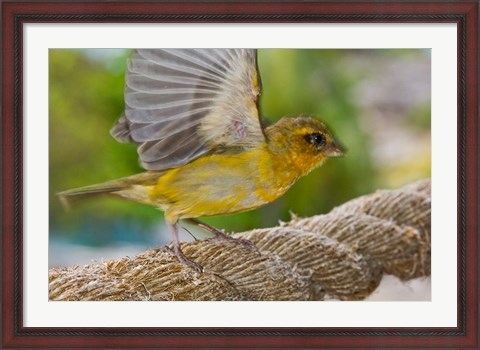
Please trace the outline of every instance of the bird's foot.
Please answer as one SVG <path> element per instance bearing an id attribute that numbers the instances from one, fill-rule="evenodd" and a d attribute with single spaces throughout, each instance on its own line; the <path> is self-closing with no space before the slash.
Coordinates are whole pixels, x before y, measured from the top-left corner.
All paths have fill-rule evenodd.
<path id="1" fill-rule="evenodd" d="M 242 244 L 246 246 L 250 249 L 254 251 L 259 255 L 261 255 L 261 254 L 255 243 L 247 239 L 236 238 L 224 233 L 224 232 L 218 230 L 218 233 L 214 233 L 215 236 L 214 239 L 229 241 L 236 242 Z"/>
<path id="2" fill-rule="evenodd" d="M 259 255 L 261 255 L 260 251 L 252 241 L 246 239 L 236 238 L 221 231 L 212 226 L 194 219 L 188 219 L 187 221 L 192 224 L 196 225 L 201 228 L 211 233 L 215 236 L 214 239 L 237 242 L 242 244 L 254 251 Z"/>
<path id="3" fill-rule="evenodd" d="M 181 249 L 175 249 L 175 250 L 167 246 L 163 246 L 162 249 L 163 252 L 166 252 L 172 255 L 175 255 L 179 261 L 181 263 L 192 268 L 198 272 L 199 273 L 203 273 L 203 267 L 195 262 L 187 258 L 184 254 Z"/>

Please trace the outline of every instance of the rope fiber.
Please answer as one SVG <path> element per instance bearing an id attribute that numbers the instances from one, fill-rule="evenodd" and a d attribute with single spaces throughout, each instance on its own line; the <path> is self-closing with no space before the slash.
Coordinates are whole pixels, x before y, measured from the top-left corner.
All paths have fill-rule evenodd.
<path id="1" fill-rule="evenodd" d="M 182 249 L 187 257 L 205 268 L 201 274 L 178 262 L 175 257 L 159 248 L 146 251 L 132 258 L 105 261 L 80 267 L 53 268 L 49 270 L 49 300 L 333 300 L 362 300 L 374 291 L 379 284 L 383 274 L 394 275 L 403 280 L 430 275 L 431 248 L 430 244 L 431 226 L 430 222 L 431 204 L 430 179 L 420 181 L 395 190 L 381 190 L 349 201 L 326 214 L 305 218 L 294 217 L 291 221 L 272 228 L 260 229 L 234 234 L 234 237 L 247 239 L 255 243 L 259 253 L 246 245 L 226 240 L 210 239 L 186 243 L 182 243 Z"/>

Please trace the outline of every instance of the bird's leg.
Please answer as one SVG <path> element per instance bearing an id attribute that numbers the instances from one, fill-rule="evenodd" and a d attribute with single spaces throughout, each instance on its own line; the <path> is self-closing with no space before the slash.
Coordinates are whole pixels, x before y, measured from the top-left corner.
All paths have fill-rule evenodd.
<path id="1" fill-rule="evenodd" d="M 254 243 L 249 240 L 245 239 L 235 238 L 230 235 L 226 234 L 212 226 L 209 225 L 196 219 L 190 218 L 189 219 L 185 219 L 186 222 L 197 226 L 213 234 L 214 234 L 215 238 L 218 239 L 231 241 L 235 241 L 243 244 L 254 250 L 258 253 L 260 254 L 259 250 L 258 249 L 255 245 Z"/>
<path id="2" fill-rule="evenodd" d="M 180 247 L 180 243 L 178 237 L 178 229 L 176 224 L 168 221 L 166 221 L 169 230 L 172 235 L 173 245 L 173 253 L 170 248 L 166 248 L 175 255 L 181 263 L 191 267 L 200 273 L 204 272 L 203 271 L 203 267 L 198 264 L 188 259 L 184 254 Z"/>

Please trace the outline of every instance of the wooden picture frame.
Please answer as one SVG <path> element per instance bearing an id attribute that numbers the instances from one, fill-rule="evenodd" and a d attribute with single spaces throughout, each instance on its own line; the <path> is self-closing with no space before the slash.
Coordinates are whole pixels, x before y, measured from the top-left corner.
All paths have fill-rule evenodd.
<path id="1" fill-rule="evenodd" d="M 41 1 L 29 2 L 3 1 L 2 9 L 2 192 L 2 348 L 30 347 L 65 347 L 69 348 L 118 347 L 202 347 L 206 348 L 251 347 L 444 347 L 478 348 L 478 86 L 478 24 L 479 1 L 417 1 L 402 3 L 382 0 L 359 2 L 287 2 L 279 1 L 226 3 L 222 2 L 93 2 Z M 457 327 L 447 328 L 252 328 L 33 328 L 23 326 L 23 197 L 23 89 L 23 23 L 124 22 L 131 23 L 154 22 L 190 23 L 229 22 L 256 23 L 310 23 L 328 22 L 343 23 L 446 23 L 456 23 L 458 27 L 458 156 L 458 196 Z"/>

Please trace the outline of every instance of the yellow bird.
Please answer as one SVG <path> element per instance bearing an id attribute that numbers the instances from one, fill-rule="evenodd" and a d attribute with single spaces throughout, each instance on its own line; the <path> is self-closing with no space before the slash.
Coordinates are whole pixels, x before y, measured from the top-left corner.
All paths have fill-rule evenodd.
<path id="1" fill-rule="evenodd" d="M 78 199 L 105 194 L 158 207 L 165 212 L 165 219 L 173 239 L 173 252 L 181 262 L 201 272 L 203 268 L 185 256 L 179 246 L 177 222 L 184 219 L 209 231 L 219 238 L 234 239 L 222 232 L 195 219 L 199 217 L 240 212 L 260 207 L 279 198 L 301 177 L 323 163 L 327 158 L 341 155 L 343 151 L 325 125 L 318 120 L 310 117 L 283 118 L 271 126 L 263 128 L 259 117 L 258 102 L 261 86 L 257 63 L 257 51 L 252 49 L 143 49 L 134 51 L 129 60 L 126 75 L 125 112 L 111 130 L 111 135 L 120 142 L 130 142 L 137 145 L 141 164 L 147 171 L 133 176 L 59 193 L 60 200 L 65 204 Z"/>

